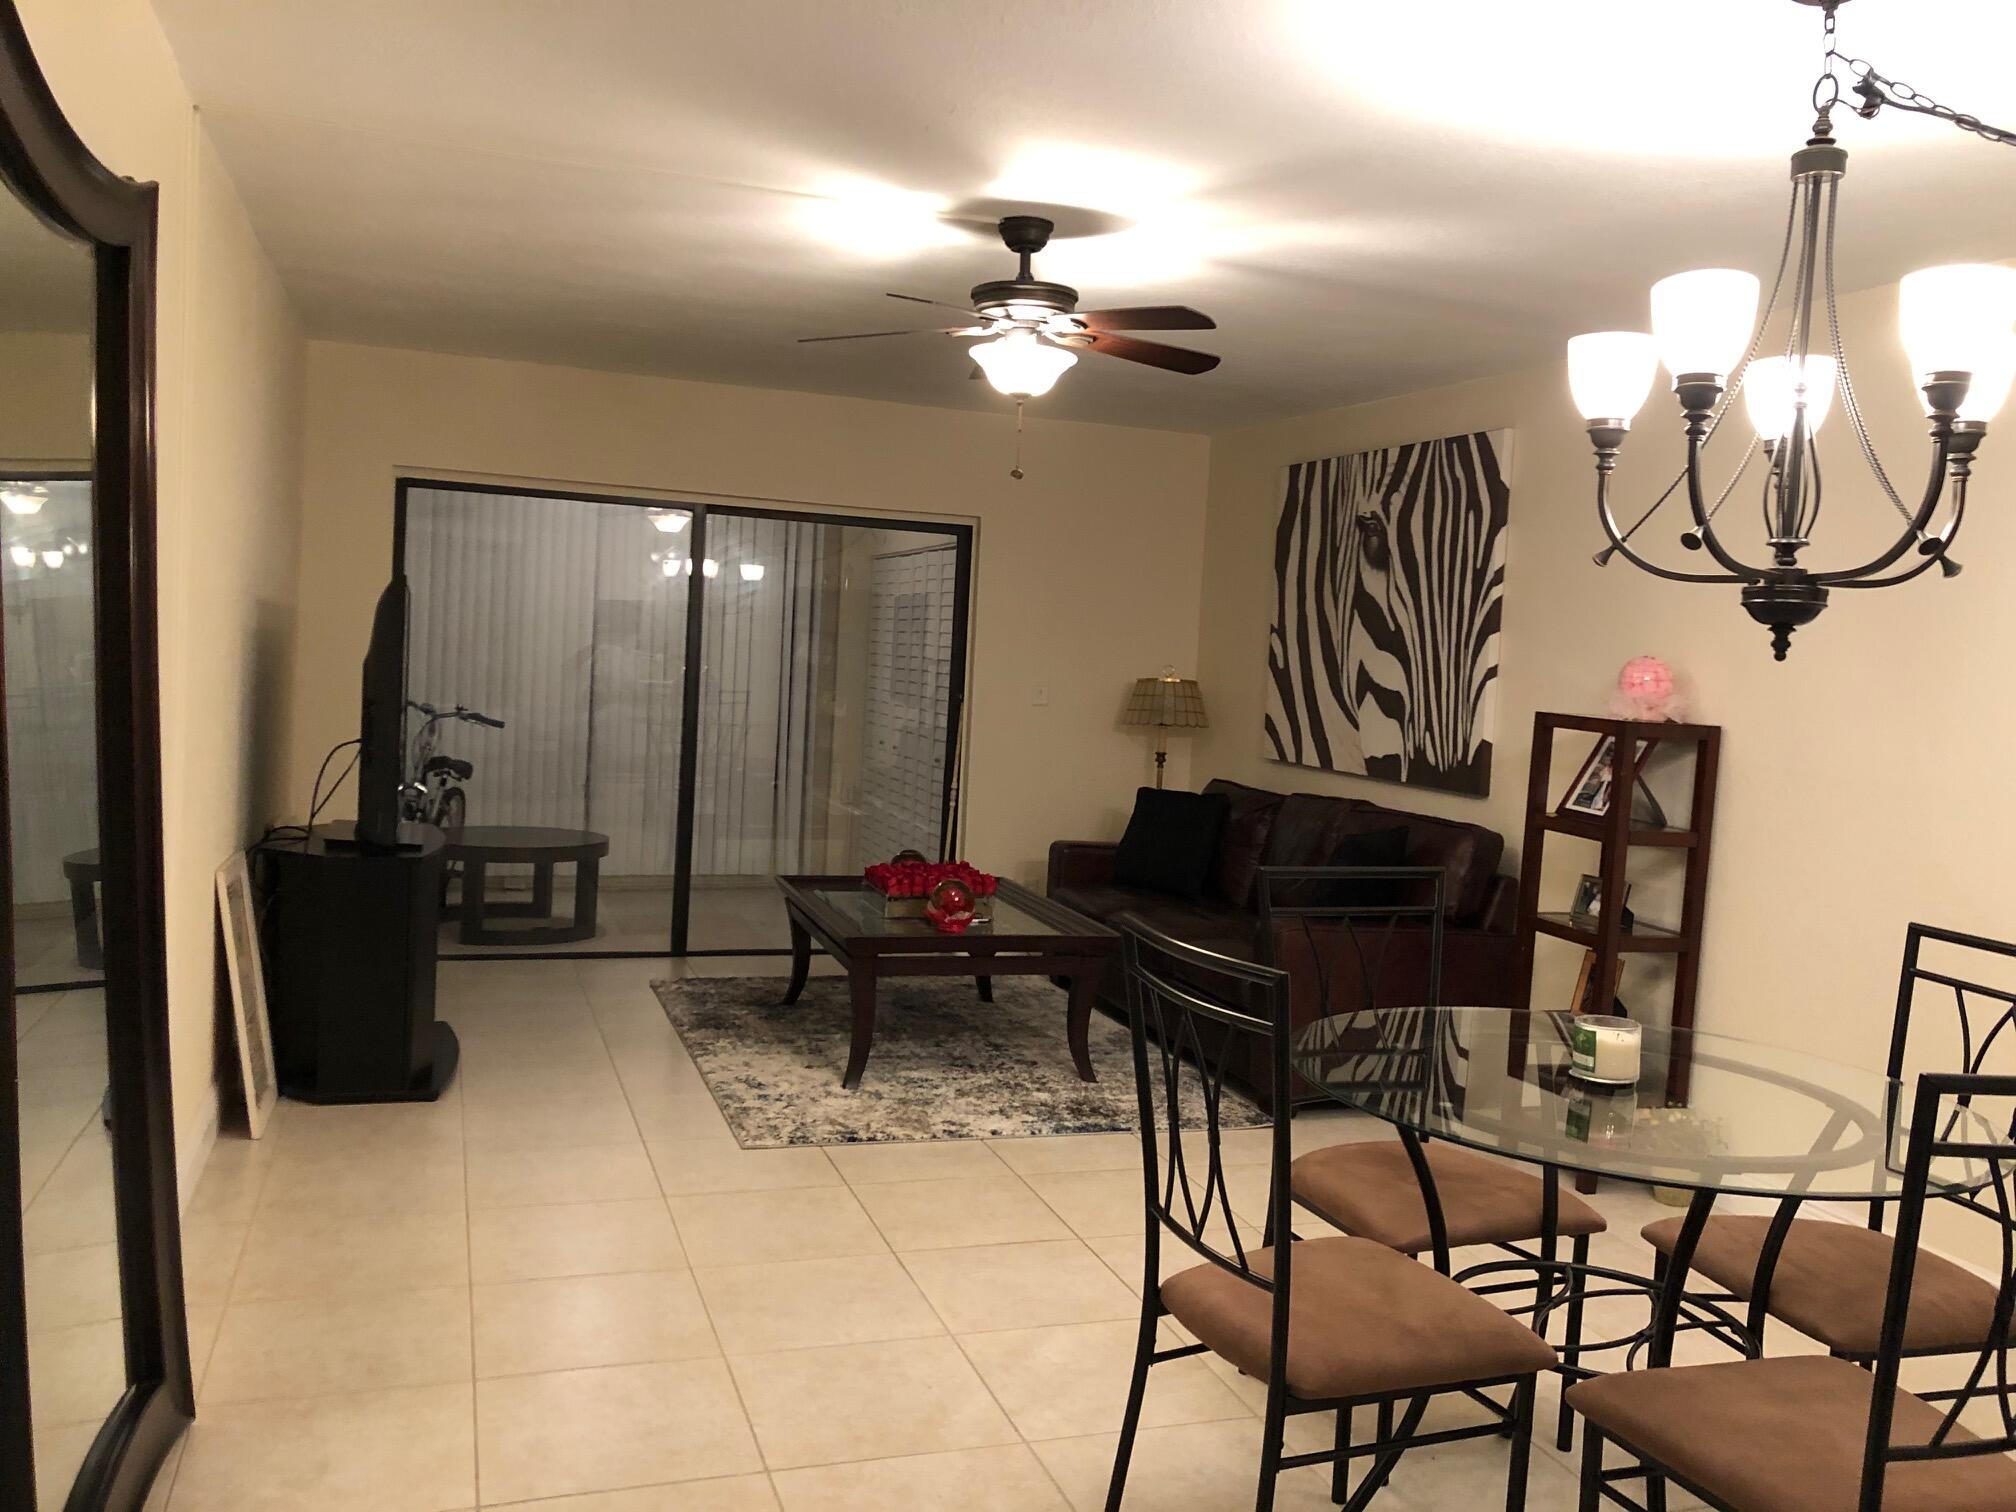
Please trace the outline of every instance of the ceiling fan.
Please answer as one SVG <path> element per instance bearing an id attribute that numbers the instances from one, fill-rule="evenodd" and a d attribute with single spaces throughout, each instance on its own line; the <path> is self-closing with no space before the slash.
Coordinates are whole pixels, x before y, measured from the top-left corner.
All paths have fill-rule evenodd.
<path id="1" fill-rule="evenodd" d="M 970 290 L 968 307 L 902 293 L 887 297 L 956 311 L 976 322 L 948 328 L 916 328 L 803 338 L 804 343 L 929 333 L 986 338 L 969 349 L 976 365 L 973 377 L 985 376 L 999 392 L 1021 400 L 1043 394 L 1075 363 L 1082 349 L 1182 374 L 1204 374 L 1219 366 L 1219 356 L 1126 335 L 1127 331 L 1215 329 L 1215 323 L 1200 311 L 1175 305 L 1077 311 L 1078 290 L 1034 278 L 1030 258 L 1046 246 L 1054 230 L 1053 221 L 1037 215 L 1009 215 L 997 223 L 1006 248 L 1020 256 L 1020 266 L 1015 278 L 982 283 Z"/>

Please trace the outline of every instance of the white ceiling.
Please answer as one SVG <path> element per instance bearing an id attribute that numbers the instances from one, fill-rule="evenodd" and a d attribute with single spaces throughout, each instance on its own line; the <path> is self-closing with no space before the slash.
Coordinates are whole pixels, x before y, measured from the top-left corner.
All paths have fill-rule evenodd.
<path id="1" fill-rule="evenodd" d="M 1642 322 L 1645 284 L 1683 266 L 1729 262 L 1768 275 L 1784 217 L 1785 158 L 1805 137 L 1819 12 L 1780 0 L 830 0 L 156 0 L 186 75 L 269 250 L 317 336 L 937 404 L 1007 406 L 967 375 L 961 342 L 933 335 L 799 347 L 797 336 L 920 325 L 885 289 L 953 299 L 1014 265 L 996 240 L 917 213 L 999 198 L 1082 205 L 1134 223 L 1133 231 L 1057 245 L 1036 273 L 1080 285 L 1086 306 L 1171 301 L 1204 308 L 1222 327 L 1193 341 L 1226 359 L 1215 374 L 1186 378 L 1089 355 L 1041 405 L 1072 418 L 1208 431 L 1544 361 L 1575 330 Z M 1855 161 L 1844 193 L 1843 286 L 1872 286 L 1929 261 L 2016 256 L 2016 151 L 1888 111 L 1840 129 Z M 2016 7 L 2005 0 L 1853 0 L 1841 12 L 1844 48 L 1980 117 L 2016 125 Z M 854 204 L 871 207 L 853 246 L 831 234 Z"/>

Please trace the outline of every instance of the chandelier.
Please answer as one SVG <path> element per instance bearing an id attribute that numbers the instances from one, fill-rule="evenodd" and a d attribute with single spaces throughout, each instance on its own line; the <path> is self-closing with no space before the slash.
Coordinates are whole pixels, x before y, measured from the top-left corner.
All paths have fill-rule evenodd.
<path id="1" fill-rule="evenodd" d="M 1931 440 L 1930 474 L 1921 497 L 1907 499 L 1892 483 L 1868 435 L 1841 339 L 1835 280 L 1836 201 L 1848 157 L 1832 135 L 1832 113 L 1843 97 L 1839 68 L 1855 77 L 1856 114 L 1871 119 L 1884 105 L 1943 119 L 1995 143 L 2016 146 L 2016 136 L 1948 108 L 1836 50 L 1836 11 L 1847 0 L 1796 0 L 1823 10 L 1823 68 L 1812 89 L 1816 116 L 1810 140 L 1791 159 L 1792 194 L 1776 275 L 1760 312 L 1761 280 L 1746 271 L 1704 268 L 1662 279 L 1650 289 L 1651 333 L 1599 331 L 1568 342 L 1569 386 L 1595 446 L 1598 516 L 1609 543 L 1594 558 L 1600 567 L 1617 554 L 1654 575 L 1677 582 L 1738 586 L 1745 610 L 1771 631 L 1775 659 L 1785 660 L 1792 633 L 1821 614 L 1833 589 L 1879 588 L 1907 582 L 1936 566 L 1948 578 L 1961 571 L 1948 552 L 1962 524 L 1973 459 L 2016 374 L 2016 268 L 1979 264 L 1936 267 L 1909 274 L 1899 285 L 1899 318 L 1905 353 L 1924 398 Z M 1902 519 L 1889 547 L 1855 565 L 1817 571 L 1803 561 L 1822 509 L 1822 474 L 1815 439 L 1828 415 L 1840 411 L 1877 486 Z M 1628 529 L 1619 526 L 1609 490 L 1622 445 L 1663 361 L 1685 420 L 1686 462 L 1681 472 Z M 1714 571 L 1680 571 L 1652 562 L 1630 543 L 1675 491 L 1683 491 L 1692 520 L 1679 543 L 1712 559 Z M 1721 512 L 1762 452 L 1761 507 L 1768 560 L 1746 561 L 1718 528 Z M 1725 486 L 1712 492 L 1703 480 L 1703 452 L 1741 393 L 1752 438 Z M 1783 304 L 1782 349 L 1758 356 Z"/>

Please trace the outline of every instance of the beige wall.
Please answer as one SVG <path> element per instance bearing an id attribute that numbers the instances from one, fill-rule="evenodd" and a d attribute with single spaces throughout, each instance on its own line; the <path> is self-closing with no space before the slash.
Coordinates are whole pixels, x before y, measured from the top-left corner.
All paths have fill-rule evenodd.
<path id="1" fill-rule="evenodd" d="M 1841 593 L 1780 665 L 1730 589 L 1665 584 L 1620 561 L 1599 571 L 1589 448 L 1558 366 L 1255 427 L 1213 438 L 1200 672 L 1215 722 L 1193 757 L 1199 779 L 1218 773 L 1274 787 L 1343 792 L 1492 825 L 1518 847 L 1532 716 L 1539 709 L 1602 713 L 1619 664 L 1640 652 L 1664 656 L 1692 688 L 1697 716 L 1726 728 L 1699 1011 L 1703 1027 L 1780 1043 L 1810 1042 L 1845 1060 L 1882 1064 L 1904 928 L 1914 918 L 2009 937 L 2016 891 L 2006 859 L 2016 799 L 2009 772 L 2016 717 L 2006 693 L 2016 624 L 2013 458 L 1989 441 L 1957 558 L 1969 565 L 1963 576 L 1863 594 Z M 1273 529 L 1281 468 L 1297 460 L 1499 426 L 1513 429 L 1509 551 L 1497 744 L 1491 796 L 1467 800 L 1280 765 L 1261 757 Z M 1893 289 L 1845 299 L 1846 335 L 1862 401 L 1901 489 L 1922 486 L 1924 434 L 1895 333 Z M 1896 518 L 1864 475 L 1838 411 L 1822 439 L 1830 486 L 1819 565 L 1840 565 L 1843 537 L 1870 543 Z M 1677 406 L 1655 390 L 1624 453 L 1621 514 L 1632 519 L 1679 467 Z M 1593 869 L 1595 848 L 1554 840 L 1543 903 L 1563 908 L 1577 872 Z M 1662 515 L 1641 539 L 1673 563 L 1681 517 Z M 1650 878 L 1641 913 L 1655 920 L 1673 916 L 1669 890 Z M 1564 1003 L 1576 951 L 1563 943 L 1547 969 Z M 1748 481 L 1728 506 L 1754 531 L 1756 493 Z M 1558 761 L 1583 754 L 1564 741 Z"/>
<path id="2" fill-rule="evenodd" d="M 391 567 L 393 479 L 402 474 L 562 483 L 607 491 L 739 500 L 978 522 L 965 850 L 979 865 L 1039 881 L 1049 840 L 1073 834 L 1117 834 L 1137 786 L 1153 774 L 1147 746 L 1116 723 L 1129 681 L 1168 662 L 1195 662 L 1207 442 L 1198 436 L 1030 419 L 1022 482 L 1011 481 L 1012 415 L 948 410 L 345 345 L 310 343 L 300 582 L 302 622 L 315 630 L 297 643 L 285 810 L 299 813 L 324 751 L 355 733 L 359 670 L 371 606 Z"/>
<path id="3" fill-rule="evenodd" d="M 161 184 L 158 405 L 160 611 L 171 1034 L 179 1160 L 185 1191 L 215 1129 L 217 1036 L 212 878 L 217 865 L 258 834 L 273 803 L 266 786 L 292 620 L 302 340 L 295 320 L 195 111 L 153 12 L 144 0 L 21 0 L 25 23 L 55 93 L 80 133 L 112 171 Z"/>

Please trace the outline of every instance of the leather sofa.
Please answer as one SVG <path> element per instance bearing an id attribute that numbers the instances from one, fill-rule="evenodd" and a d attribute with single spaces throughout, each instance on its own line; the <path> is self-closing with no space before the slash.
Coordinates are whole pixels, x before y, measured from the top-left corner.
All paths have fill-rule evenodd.
<path id="1" fill-rule="evenodd" d="M 1504 849 L 1503 836 L 1483 826 L 1398 810 L 1356 798 L 1306 794 L 1281 794 L 1215 778 L 1203 791 L 1227 795 L 1229 811 L 1204 897 L 1194 900 L 1122 885 L 1113 879 L 1117 843 L 1059 840 L 1049 848 L 1047 895 L 1103 922 L 1131 913 L 1168 935 L 1240 959 L 1264 962 L 1288 970 L 1293 1018 L 1298 1027 L 1326 1014 L 1425 1002 L 1428 985 L 1428 929 L 1397 927 L 1377 956 L 1378 979 L 1368 987 L 1340 929 L 1285 919 L 1262 923 L 1260 868 L 1327 866 L 1349 836 L 1399 828 L 1406 830 L 1405 866 L 1438 868 L 1443 874 L 1443 949 L 1441 1002 L 1508 1007 L 1513 998 L 1517 880 L 1498 871 Z M 1122 1017 L 1126 1011 L 1124 983 L 1117 959 L 1099 988 L 1100 1006 Z M 1265 1102 L 1266 1071 L 1256 1063 L 1239 1079 Z M 1297 1102 L 1321 1099 L 1313 1089 Z"/>

